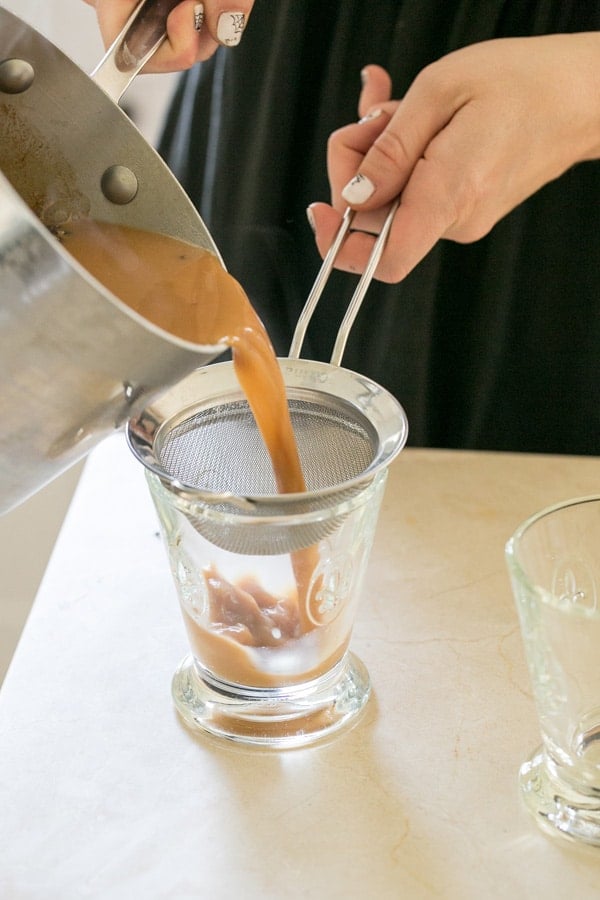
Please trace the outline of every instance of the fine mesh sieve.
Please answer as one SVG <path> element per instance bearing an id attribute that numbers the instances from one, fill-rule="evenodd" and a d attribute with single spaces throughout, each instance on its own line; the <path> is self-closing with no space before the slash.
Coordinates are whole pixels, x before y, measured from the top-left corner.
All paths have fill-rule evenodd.
<path id="1" fill-rule="evenodd" d="M 336 528 L 351 509 L 353 500 L 380 471 L 384 470 L 405 444 L 408 430 L 405 414 L 394 397 L 371 380 L 343 368 L 310 360 L 279 360 L 288 394 L 291 417 L 307 487 L 306 493 L 277 494 L 270 461 L 248 405 L 242 394 L 231 363 L 219 363 L 195 372 L 128 423 L 127 436 L 132 450 L 153 477 L 159 479 L 170 500 L 205 538 L 225 549 L 244 554 L 286 553 L 314 544 Z M 296 520 L 290 528 L 289 516 Z"/>
<path id="2" fill-rule="evenodd" d="M 161 435 L 157 443 L 157 454 L 166 471 L 180 482 L 216 493 L 230 491 L 236 495 L 249 496 L 276 494 L 277 490 L 270 458 L 247 402 L 234 400 L 194 414 Z M 376 438 L 371 429 L 348 410 L 344 411 L 315 402 L 291 399 L 289 403 L 291 420 L 298 446 L 308 490 L 316 491 L 342 484 L 365 472 L 375 456 Z M 243 465 L 240 465 L 240 448 L 243 448 Z M 318 428 L 318 442 L 314 430 Z"/>
<path id="3" fill-rule="evenodd" d="M 357 288 L 340 329 L 331 364 L 297 358 L 308 323 L 353 216 L 348 212 L 318 276 L 296 330 L 289 359 L 279 360 L 307 491 L 299 494 L 278 494 L 271 461 L 250 409 L 242 394 L 231 361 L 199 369 L 128 423 L 127 436 L 132 450 L 149 472 L 157 495 L 159 480 L 169 505 L 175 506 L 204 537 L 221 548 L 246 555 L 292 552 L 315 544 L 338 527 L 352 508 L 353 499 L 389 464 L 406 443 L 408 427 L 404 410 L 392 395 L 370 379 L 339 366 L 346 339 L 380 255 L 396 208 L 392 207 L 376 244 L 370 263 Z"/>

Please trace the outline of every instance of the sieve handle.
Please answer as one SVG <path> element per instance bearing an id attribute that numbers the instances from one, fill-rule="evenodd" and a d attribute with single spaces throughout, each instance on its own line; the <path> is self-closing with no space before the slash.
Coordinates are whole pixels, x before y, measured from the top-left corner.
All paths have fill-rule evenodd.
<path id="1" fill-rule="evenodd" d="M 360 308 L 384 249 L 394 217 L 401 199 L 397 198 L 392 204 L 387 214 L 366 266 L 353 295 L 339 329 L 330 362 L 333 365 L 340 366 L 349 334 Z M 326 255 L 299 318 L 290 347 L 289 358 L 294 359 L 299 357 L 308 326 L 333 268 L 335 260 L 350 229 L 355 213 L 351 208 L 347 208 L 333 242 Z"/>
<path id="2" fill-rule="evenodd" d="M 298 321 L 293 337 L 288 357 L 294 359 L 299 357 L 308 326 L 334 265 L 335 259 L 346 237 L 355 213 L 351 208 L 347 208 L 335 238 L 325 257 Z"/>
<path id="3" fill-rule="evenodd" d="M 141 0 L 132 13 L 122 30 L 91 74 L 93 79 L 111 98 L 114 102 L 118 101 L 134 78 L 161 45 L 167 36 L 166 27 L 167 19 L 170 13 L 181 0 Z"/>
<path id="4" fill-rule="evenodd" d="M 340 366 L 350 331 L 353 325 L 384 249 L 394 217 L 399 205 L 399 197 L 392 203 L 380 233 L 377 238 L 365 269 L 360 279 L 339 329 L 330 361 L 332 365 Z"/>

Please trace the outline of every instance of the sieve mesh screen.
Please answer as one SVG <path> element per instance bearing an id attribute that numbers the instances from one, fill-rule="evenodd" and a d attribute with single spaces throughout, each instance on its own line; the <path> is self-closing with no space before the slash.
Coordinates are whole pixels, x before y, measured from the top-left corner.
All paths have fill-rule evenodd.
<path id="1" fill-rule="evenodd" d="M 163 428 L 155 445 L 155 452 L 161 464 L 169 475 L 194 488 L 215 492 L 231 492 L 238 495 L 254 495 L 275 494 L 277 490 L 269 457 L 247 402 L 236 400 L 199 411 L 170 427 Z M 356 411 L 303 400 L 290 399 L 288 403 L 308 492 L 341 484 L 363 473 L 373 461 L 378 451 L 377 439 L 367 420 Z"/>

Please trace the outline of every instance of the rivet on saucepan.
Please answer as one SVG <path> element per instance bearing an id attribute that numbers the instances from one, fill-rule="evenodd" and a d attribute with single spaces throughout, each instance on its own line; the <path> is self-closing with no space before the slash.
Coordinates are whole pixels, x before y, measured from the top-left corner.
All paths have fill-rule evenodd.
<path id="1" fill-rule="evenodd" d="M 0 62 L 0 91 L 10 94 L 17 94 L 26 91 L 31 85 L 35 77 L 35 71 L 32 65 L 28 61 L 15 58 L 10 59 L 6 59 Z"/>
<path id="2" fill-rule="evenodd" d="M 138 180 L 134 173 L 127 167 L 120 165 L 113 165 L 108 168 L 101 177 L 101 188 L 104 195 L 109 201 L 115 204 L 124 205 L 132 201 L 136 196 L 138 189 Z"/>

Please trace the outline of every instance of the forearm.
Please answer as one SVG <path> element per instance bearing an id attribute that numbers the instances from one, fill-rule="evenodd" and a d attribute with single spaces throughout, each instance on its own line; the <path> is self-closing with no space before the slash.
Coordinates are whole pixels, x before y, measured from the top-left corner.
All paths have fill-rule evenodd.
<path id="1" fill-rule="evenodd" d="M 573 76 L 577 84 L 580 101 L 578 108 L 580 126 L 579 130 L 580 138 L 578 159 L 573 162 L 600 158 L 600 32 L 590 32 L 559 36 L 567 43 L 572 44 L 576 66 Z"/>

